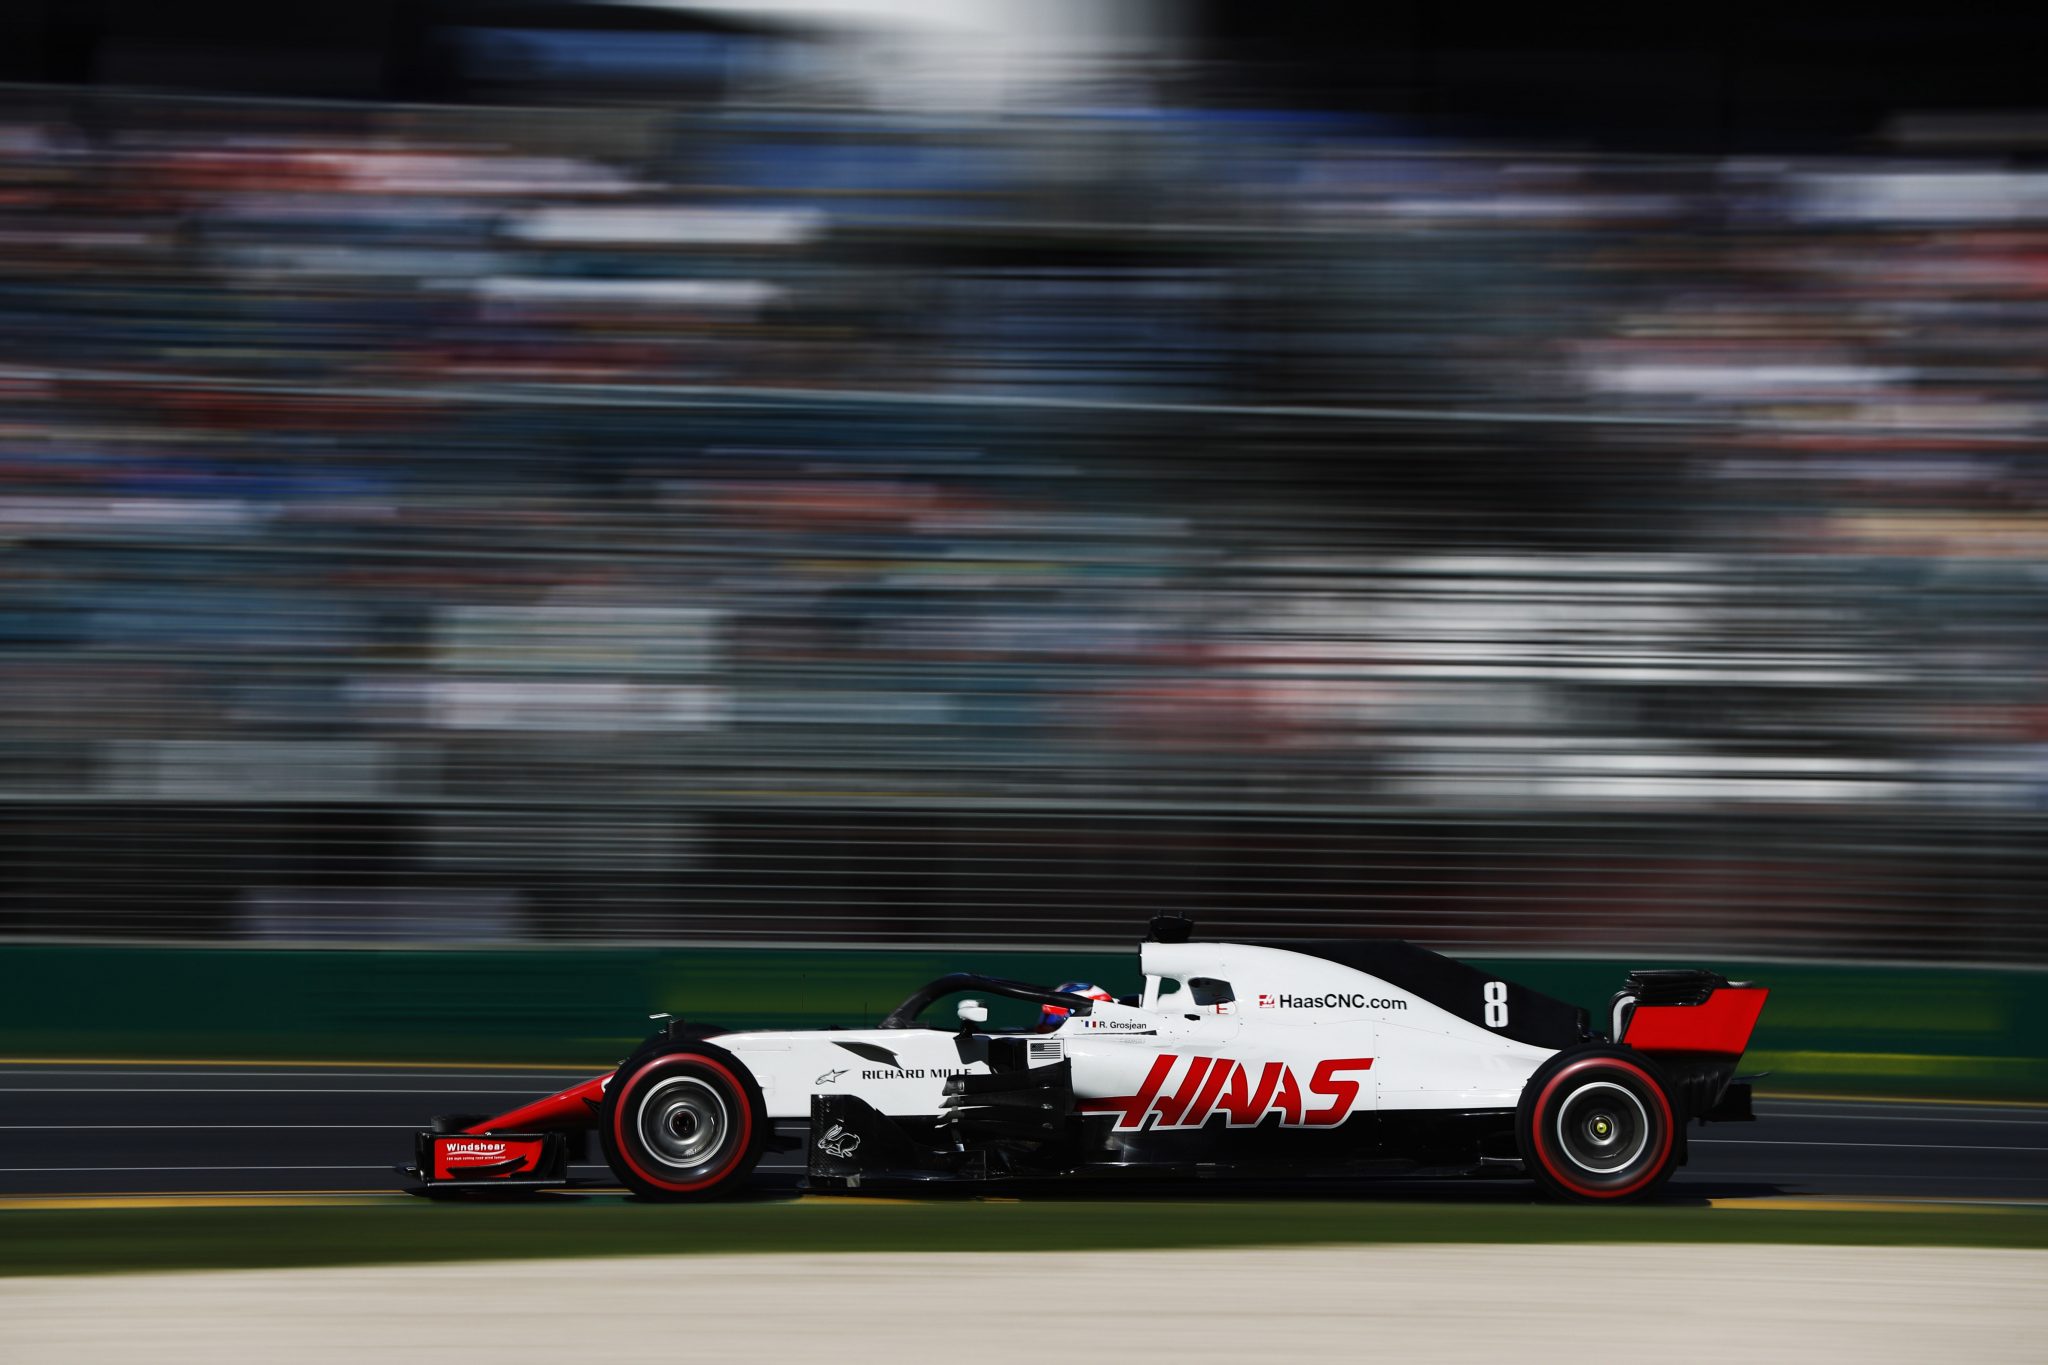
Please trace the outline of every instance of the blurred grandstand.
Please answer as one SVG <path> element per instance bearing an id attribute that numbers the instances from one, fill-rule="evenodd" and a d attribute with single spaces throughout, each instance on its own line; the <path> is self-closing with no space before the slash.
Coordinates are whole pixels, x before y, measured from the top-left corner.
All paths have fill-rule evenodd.
<path id="1" fill-rule="evenodd" d="M 11 89 L 0 107 L 0 934 L 290 941 L 1112 942 L 1167 907 L 1238 935 L 1387 932 L 1460 948 L 1970 961 L 2048 961 L 2048 405 L 2048 173 L 1945 161 L 1603 157 L 1404 144 L 1349 119 L 1181 113 L 959 117 L 348 106 Z"/>

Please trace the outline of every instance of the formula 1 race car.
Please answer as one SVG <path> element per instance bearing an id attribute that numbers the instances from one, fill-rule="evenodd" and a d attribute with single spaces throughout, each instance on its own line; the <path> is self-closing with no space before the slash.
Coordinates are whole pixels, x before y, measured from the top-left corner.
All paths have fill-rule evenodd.
<path id="1" fill-rule="evenodd" d="M 1525 1175 L 1559 1199 L 1613 1202 L 1655 1191 L 1686 1158 L 1686 1123 L 1751 1119 L 1749 1086 L 1733 1078 L 1768 991 L 1697 969 L 1632 972 L 1595 1032 L 1586 1010 L 1402 941 L 1365 939 L 1272 946 L 1193 942 L 1186 918 L 1158 917 L 1140 951 L 1143 993 L 1115 1001 L 963 972 L 923 985 L 871 1030 L 724 1032 L 672 1018 L 612 1072 L 496 1117 L 456 1116 L 417 1136 L 414 1176 L 422 1193 L 567 1186 L 570 1137 L 594 1130 L 617 1181 L 647 1199 L 710 1199 L 742 1189 L 765 1149 L 806 1150 L 810 1188 L 843 1190 L 881 1182 L 1000 1181 L 1101 1176 Z M 1033 1028 L 994 1030 L 983 997 L 1023 1001 L 1043 1011 Z M 927 1007 L 962 992 L 956 1029 L 919 1022 Z"/>

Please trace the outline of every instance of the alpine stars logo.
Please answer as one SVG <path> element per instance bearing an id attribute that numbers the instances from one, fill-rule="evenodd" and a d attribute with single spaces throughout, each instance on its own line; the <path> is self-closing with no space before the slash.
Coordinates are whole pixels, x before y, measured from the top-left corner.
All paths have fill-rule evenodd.
<path id="1" fill-rule="evenodd" d="M 814 1079 L 813 1086 L 820 1086 L 832 1084 L 845 1074 L 848 1068 L 839 1068 L 826 1071 Z"/>
<path id="2" fill-rule="evenodd" d="M 1076 1107 L 1085 1112 L 1117 1114 L 1116 1131 L 1134 1131 L 1156 1117 L 1151 1130 L 1196 1129 L 1220 1113 L 1227 1127 L 1253 1127 L 1277 1111 L 1281 1127 L 1322 1127 L 1340 1124 L 1353 1112 L 1362 1084 L 1346 1074 L 1368 1072 L 1374 1060 L 1369 1057 L 1329 1059 L 1318 1063 L 1304 1088 L 1289 1065 L 1279 1061 L 1246 1064 L 1229 1059 L 1164 1054 L 1157 1058 L 1135 1095 L 1081 1100 Z M 1303 1097 L 1328 1100 L 1325 1106 L 1310 1109 Z"/>

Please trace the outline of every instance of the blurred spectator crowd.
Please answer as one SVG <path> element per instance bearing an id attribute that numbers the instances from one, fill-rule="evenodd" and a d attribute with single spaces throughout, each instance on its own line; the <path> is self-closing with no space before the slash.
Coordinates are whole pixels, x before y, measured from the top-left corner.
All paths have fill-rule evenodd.
<path id="1" fill-rule="evenodd" d="M 2048 172 L 1946 161 L 1692 162 L 1422 146 L 1322 117 L 1162 112 L 939 121 L 902 116 L 379 108 L 9 92 L 0 110 L 0 840 L 14 840 L 0 929 L 326 936 L 335 921 L 497 936 L 979 936 L 1121 937 L 1078 886 L 1019 890 L 1012 815 L 1142 827 L 1259 814 L 1290 830 L 1393 818 L 1430 831 L 1517 828 L 1596 897 L 1636 884 L 1644 912 L 1602 918 L 1598 942 L 1708 943 L 1731 905 L 1753 950 L 2046 956 L 2038 825 L 2048 798 Z M 1510 874 L 1460 917 L 1426 905 L 1373 923 L 1424 937 L 1543 943 L 1571 933 L 1570 885 L 1528 906 Z M 1365 919 L 1426 871 L 1366 859 L 1294 895 Z M 1828 833 L 1793 873 L 1673 874 L 1746 856 L 1788 819 Z M 1172 871 L 1213 853 L 1158 854 L 1139 904 L 1218 892 Z M 1281 859 L 1227 894 L 1251 930 L 1306 925 L 1260 903 Z M 1874 890 L 1845 871 L 1919 833 L 1929 851 Z M 851 862 L 921 836 L 900 870 L 847 901 Z M 1968 882 L 1973 929 L 1959 948 L 1925 925 Z M 1921 930 L 1870 929 L 1895 908 Z M 973 837 L 932 833 L 970 811 Z"/>

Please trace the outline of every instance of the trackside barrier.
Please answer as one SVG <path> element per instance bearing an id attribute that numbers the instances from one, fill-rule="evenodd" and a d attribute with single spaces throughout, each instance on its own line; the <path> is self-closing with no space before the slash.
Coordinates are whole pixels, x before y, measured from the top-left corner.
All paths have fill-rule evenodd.
<path id="1" fill-rule="evenodd" d="M 728 1026 L 871 1024 L 918 984 L 964 966 L 1027 980 L 1088 979 L 1121 993 L 1138 987 L 1130 954 L 974 951 L 681 948 L 554 950 L 297 950 L 0 943 L 0 1053 L 14 1057 L 422 1060 L 606 1064 L 647 1033 L 646 1015 L 661 1010 Z M 1474 959 L 1475 964 L 1598 1011 L 1632 967 L 1698 965 L 1773 987 L 1743 1068 L 1772 1072 L 1759 1093 L 1808 1091 L 1969 1098 L 2048 1098 L 2048 1020 L 2038 1006 L 2048 974 L 2021 970 L 1772 963 Z"/>

